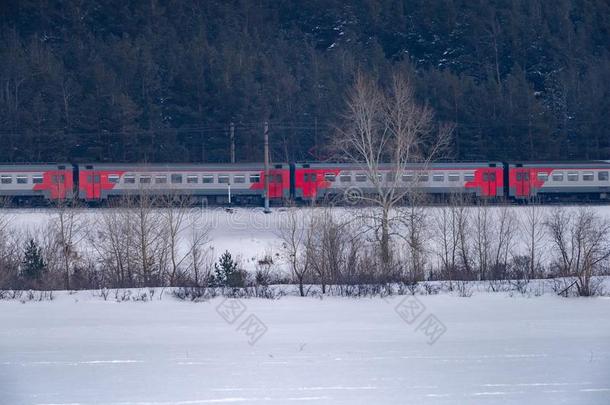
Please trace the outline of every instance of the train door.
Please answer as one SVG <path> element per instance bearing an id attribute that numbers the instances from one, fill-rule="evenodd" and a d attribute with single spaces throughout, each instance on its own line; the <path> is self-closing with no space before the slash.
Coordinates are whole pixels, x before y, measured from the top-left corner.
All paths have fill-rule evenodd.
<path id="1" fill-rule="evenodd" d="M 91 173 L 92 181 L 91 181 L 94 199 L 101 199 L 101 179 L 100 172 L 98 171 L 93 170 Z"/>
<path id="2" fill-rule="evenodd" d="M 482 196 L 491 197 L 496 197 L 498 184 L 501 184 L 502 179 L 498 178 L 498 174 L 494 164 L 490 166 L 490 169 L 486 169 L 483 173 L 483 189 L 481 193 Z"/>
<path id="3" fill-rule="evenodd" d="M 531 195 L 530 179 L 530 175 L 529 170 L 520 167 L 515 170 L 515 174 L 516 196 L 518 197 L 525 198 L 529 198 Z"/>
<path id="4" fill-rule="evenodd" d="M 274 169 L 269 170 L 269 179 L 268 183 L 269 191 L 269 198 L 284 198 L 284 184 L 290 180 L 286 177 L 290 174 L 287 171 L 283 169 L 282 165 L 276 165 Z"/>

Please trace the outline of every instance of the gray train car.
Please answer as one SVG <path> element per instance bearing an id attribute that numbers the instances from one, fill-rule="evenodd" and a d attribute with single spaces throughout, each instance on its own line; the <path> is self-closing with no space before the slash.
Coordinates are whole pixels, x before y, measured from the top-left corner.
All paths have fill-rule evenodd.
<path id="1" fill-rule="evenodd" d="M 188 196 L 211 203 L 225 203 L 230 201 L 238 203 L 258 203 L 264 196 L 265 171 L 263 163 L 217 164 L 113 164 L 88 163 L 79 165 L 78 178 L 79 198 L 87 202 L 104 201 L 115 198 L 145 193 L 155 195 L 175 195 Z M 269 171 L 269 199 L 278 200 L 289 197 L 290 187 L 290 165 L 281 163 L 272 165 Z"/>
<path id="2" fill-rule="evenodd" d="M 73 165 L 66 163 L 59 163 L 57 164 L 6 164 L 0 165 L 0 196 L 19 202 L 31 202 L 67 200 L 74 198 L 74 186 Z"/>
<path id="3" fill-rule="evenodd" d="M 397 179 L 393 165 L 383 164 L 379 166 L 378 171 L 379 181 L 374 181 L 369 176 L 369 172 L 361 166 L 353 164 L 323 163 L 298 163 L 294 165 L 294 195 L 297 200 L 310 201 L 336 196 L 345 196 L 358 200 L 358 194 L 365 195 L 371 195 L 378 192 L 378 187 L 384 187 L 391 184 L 395 185 L 397 190 L 409 188 L 422 193 L 439 197 L 454 194 L 464 194 L 471 195 L 484 199 L 504 197 L 504 171 L 502 162 L 473 162 L 471 163 L 435 163 L 426 165 L 420 164 L 409 164 Z"/>

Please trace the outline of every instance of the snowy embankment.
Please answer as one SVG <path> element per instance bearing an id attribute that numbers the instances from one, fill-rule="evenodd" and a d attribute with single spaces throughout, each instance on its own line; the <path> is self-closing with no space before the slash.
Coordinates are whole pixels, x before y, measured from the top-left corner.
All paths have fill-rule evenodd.
<path id="1" fill-rule="evenodd" d="M 448 294 L 366 299 L 285 297 L 279 300 L 252 299 L 229 302 L 219 298 L 206 302 L 194 303 L 175 300 L 167 291 L 147 302 L 118 302 L 110 297 L 107 302 L 87 290 L 72 294 L 58 292 L 53 301 L 38 302 L 0 301 L 0 403 L 5 404 L 195 404 L 218 403 L 405 404 L 610 404 L 610 298 L 602 297 L 587 299 L 564 299 L 549 294 L 531 298 L 479 292 L 467 299 Z M 429 319 L 437 320 L 436 328 L 430 328 Z"/>

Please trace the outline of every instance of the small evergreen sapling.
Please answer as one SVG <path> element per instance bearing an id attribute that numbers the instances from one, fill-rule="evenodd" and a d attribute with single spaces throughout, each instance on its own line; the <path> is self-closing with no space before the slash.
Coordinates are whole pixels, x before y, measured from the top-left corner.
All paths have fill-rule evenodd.
<path id="1" fill-rule="evenodd" d="M 215 266 L 214 284 L 220 286 L 239 287 L 243 287 L 244 283 L 244 275 L 238 268 L 238 263 L 233 258 L 229 251 L 225 251 L 221 256 Z"/>
<path id="2" fill-rule="evenodd" d="M 30 239 L 25 248 L 23 262 L 22 273 L 22 277 L 28 281 L 40 281 L 45 270 L 45 263 L 42 254 L 42 250 L 33 239 Z"/>

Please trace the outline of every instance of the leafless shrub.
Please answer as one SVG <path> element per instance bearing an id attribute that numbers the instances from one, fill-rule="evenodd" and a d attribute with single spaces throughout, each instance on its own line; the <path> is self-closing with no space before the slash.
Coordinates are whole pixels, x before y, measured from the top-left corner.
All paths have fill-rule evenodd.
<path id="1" fill-rule="evenodd" d="M 467 298 L 472 296 L 473 292 L 472 290 L 472 286 L 470 281 L 462 280 L 458 280 L 456 281 L 455 282 L 455 292 L 456 290 L 458 296 L 461 297 Z"/>
<path id="2" fill-rule="evenodd" d="M 557 208 L 552 211 L 545 222 L 551 241 L 551 245 L 555 254 L 554 265 L 560 277 L 574 277 L 574 282 L 566 290 L 574 286 L 579 296 L 589 296 L 598 294 L 599 284 L 593 282 L 601 266 L 610 256 L 610 222 L 596 214 L 588 207 L 582 207 L 573 212 L 569 212 L 563 208 Z"/>

